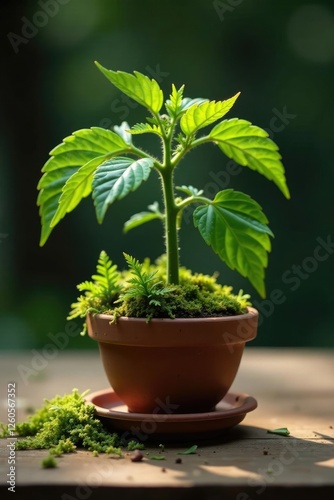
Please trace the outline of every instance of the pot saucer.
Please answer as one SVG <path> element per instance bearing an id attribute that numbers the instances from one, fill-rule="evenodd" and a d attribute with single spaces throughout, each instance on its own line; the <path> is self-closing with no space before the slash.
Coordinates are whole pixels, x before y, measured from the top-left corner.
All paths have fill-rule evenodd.
<path id="1" fill-rule="evenodd" d="M 154 413 L 156 414 L 130 413 L 127 408 L 112 389 L 109 388 L 89 394 L 85 398 L 87 403 L 93 404 L 97 415 L 103 423 L 109 427 L 111 431 L 123 431 L 126 439 L 137 438 L 141 441 L 160 439 L 160 437 L 171 440 L 195 437 L 198 439 L 218 436 L 228 429 L 240 423 L 245 417 L 247 413 L 254 410 L 257 406 L 257 400 L 248 394 L 237 392 L 229 392 L 217 405 L 214 411 L 204 413 L 172 414 Z"/>

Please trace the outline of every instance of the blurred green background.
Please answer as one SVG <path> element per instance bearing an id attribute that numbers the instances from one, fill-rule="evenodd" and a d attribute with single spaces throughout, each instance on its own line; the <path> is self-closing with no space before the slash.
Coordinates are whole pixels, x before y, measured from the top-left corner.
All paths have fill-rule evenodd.
<path id="1" fill-rule="evenodd" d="M 255 172 L 243 168 L 237 173 L 231 169 L 231 163 L 213 146 L 205 146 L 187 157 L 177 176 L 177 183 L 192 184 L 212 195 L 222 188 L 230 187 L 248 193 L 262 205 L 275 235 L 266 275 L 267 299 L 262 301 L 249 282 L 227 268 L 201 239 L 190 218 L 184 222 L 180 243 L 182 264 L 200 272 L 220 272 L 220 281 L 248 291 L 261 314 L 261 326 L 254 346 L 334 346 L 333 323 L 334 290 L 333 170 L 334 6 L 332 0 L 309 1 L 227 0 L 223 1 L 185 0 L 179 1 L 63 0 L 1 1 L 1 88 L 0 247 L 0 342 L 3 349 L 43 348 L 53 334 L 65 331 L 69 306 L 77 296 L 75 284 L 91 277 L 100 249 L 105 249 L 116 263 L 123 267 L 122 250 L 142 260 L 146 255 L 153 259 L 163 252 L 162 231 L 158 221 L 134 230 L 127 235 L 122 234 L 123 223 L 134 213 L 142 210 L 157 198 L 158 181 L 153 175 L 144 186 L 110 208 L 102 227 L 97 224 L 91 198 L 87 199 L 55 229 L 45 247 L 39 248 L 40 223 L 36 203 L 36 186 L 49 151 L 74 130 L 92 126 L 112 127 L 128 119 L 132 124 L 145 119 L 145 110 L 131 101 L 123 101 L 122 96 L 95 68 L 93 61 L 97 60 L 106 67 L 130 72 L 137 70 L 157 79 L 167 96 L 172 84 L 186 84 L 186 96 L 225 99 L 241 90 L 241 96 L 229 116 L 244 118 L 266 129 L 281 149 L 292 199 L 287 202 L 274 185 Z M 77 335 L 69 340 L 67 348 L 91 348 L 91 340 Z M 154 136 L 138 143 L 159 152 L 159 147 Z"/>

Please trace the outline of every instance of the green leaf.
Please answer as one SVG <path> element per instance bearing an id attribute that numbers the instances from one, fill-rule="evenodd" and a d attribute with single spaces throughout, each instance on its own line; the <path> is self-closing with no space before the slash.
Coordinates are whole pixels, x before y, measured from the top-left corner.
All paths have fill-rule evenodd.
<path id="1" fill-rule="evenodd" d="M 209 101 L 191 106 L 181 118 L 180 125 L 183 132 L 187 135 L 193 134 L 202 128 L 210 124 L 223 117 L 232 107 L 240 94 L 240 92 L 229 99 L 222 101 Z"/>
<path id="2" fill-rule="evenodd" d="M 152 158 L 143 158 L 135 161 L 132 159 L 124 157 L 118 157 L 113 159 L 108 160 L 98 167 L 95 173 L 92 185 L 93 189 L 93 196 L 98 222 L 102 223 L 104 217 L 107 209 L 115 200 L 124 198 L 130 192 L 138 188 L 141 183 L 147 179 L 155 162 Z"/>
<path id="3" fill-rule="evenodd" d="M 191 185 L 187 186 L 183 185 L 181 186 L 176 186 L 176 189 L 189 195 L 190 196 L 199 196 L 203 194 L 203 190 L 199 190 Z"/>
<path id="4" fill-rule="evenodd" d="M 52 151 L 55 151 L 55 156 L 53 156 L 47 161 L 42 169 L 42 173 L 51 172 L 62 168 L 74 166 L 78 168 L 78 167 L 83 165 L 92 160 L 98 156 L 102 154 L 106 154 L 105 150 L 97 152 L 98 151 L 92 151 L 70 150 L 58 153 L 57 148 Z M 63 144 L 59 145 L 59 149 L 63 149 Z M 72 144 L 67 144 L 68 149 Z"/>
<path id="5" fill-rule="evenodd" d="M 101 65 L 96 60 L 95 63 L 98 68 L 112 84 L 124 93 L 137 102 L 148 109 L 154 114 L 158 113 L 162 107 L 164 98 L 161 90 L 157 82 L 153 79 L 151 80 L 146 76 L 134 70 L 134 75 L 125 72 L 108 70 Z"/>
<path id="6" fill-rule="evenodd" d="M 40 191 L 38 196 L 37 203 L 40 207 L 39 212 L 41 219 L 41 225 L 42 225 L 40 241 L 40 245 L 43 246 L 49 237 L 52 230 L 50 224 L 53 217 L 57 210 L 59 201 L 62 191 L 64 185 L 77 169 L 77 167 L 70 167 L 68 168 L 63 168 L 44 173 L 38 185 Z"/>
<path id="7" fill-rule="evenodd" d="M 130 219 L 126 222 L 125 222 L 123 230 L 125 234 L 126 233 L 131 230 L 147 222 L 158 219 L 163 220 L 165 216 L 160 212 L 158 203 L 154 202 L 153 204 L 148 206 L 150 211 L 145 211 L 132 215 Z"/>
<path id="8" fill-rule="evenodd" d="M 269 235 L 273 236 L 267 224 L 267 219 L 258 203 L 253 200 L 246 194 L 231 189 L 218 192 L 212 203 L 196 208 L 193 215 L 195 227 L 197 227 L 205 241 L 232 270 L 236 269 L 242 276 L 247 277 L 262 297 L 265 297 L 264 270 L 267 265 L 268 259 L 267 253 L 271 250 Z"/>
<path id="9" fill-rule="evenodd" d="M 123 151 L 127 146 L 125 142 L 115 133 L 98 127 L 93 127 L 90 129 L 82 129 L 75 132 L 70 136 L 65 138 L 62 143 L 55 147 L 50 153 L 51 157 L 45 164 L 42 170 L 44 174 L 40 180 L 38 187 L 39 192 L 37 203 L 40 208 L 39 212 L 41 217 L 42 230 L 41 233 L 40 246 L 44 245 L 48 238 L 52 230 L 51 223 L 58 209 L 58 205 L 62 191 L 66 183 L 79 168 L 94 160 L 102 155 L 106 157 L 116 151 Z M 86 190 L 83 188 L 83 195 L 86 195 Z"/>
<path id="10" fill-rule="evenodd" d="M 182 110 L 182 104 L 183 92 L 185 87 L 183 84 L 178 91 L 173 83 L 172 86 L 172 92 L 169 100 L 166 100 L 166 102 L 165 106 L 167 111 L 172 118 L 176 118 L 178 115 Z"/>
<path id="11" fill-rule="evenodd" d="M 73 210 L 79 204 L 81 200 L 89 195 L 92 190 L 92 183 L 93 175 L 97 167 L 106 159 L 104 155 L 93 159 L 80 168 L 68 179 L 63 187 L 56 213 L 54 215 L 50 223 L 50 227 L 53 228 L 65 215 Z"/>
<path id="12" fill-rule="evenodd" d="M 152 220 L 161 219 L 158 214 L 150 212 L 144 211 L 133 215 L 127 222 L 125 222 L 123 231 L 126 233 L 132 229 L 133 229 L 145 223 L 152 221 Z"/>
<path id="13" fill-rule="evenodd" d="M 147 133 L 153 133 L 158 135 L 161 136 L 161 133 L 160 128 L 156 125 L 151 125 L 147 123 L 138 123 L 133 126 L 129 131 L 129 133 L 133 135 L 137 135 Z"/>
<path id="14" fill-rule="evenodd" d="M 188 449 L 184 451 L 178 452 L 179 455 L 187 455 L 196 453 L 196 452 L 198 448 L 198 446 L 196 445 L 194 445 L 192 446 Z"/>
<path id="15" fill-rule="evenodd" d="M 59 162 L 65 158 L 58 156 L 65 152 L 68 156 L 64 160 L 68 162 L 70 159 L 78 164 L 82 165 L 94 157 L 92 153 L 102 154 L 106 154 L 114 151 L 124 149 L 127 145 L 118 134 L 107 129 L 99 127 L 92 127 L 89 129 L 82 129 L 75 132 L 70 136 L 65 138 L 62 143 L 54 148 L 50 153 L 53 157 L 46 163 L 42 170 L 43 172 L 52 170 L 59 167 Z"/>
<path id="16" fill-rule="evenodd" d="M 267 433 L 275 434 L 277 435 L 288 436 L 290 435 L 290 431 L 286 428 L 276 428 L 278 429 L 271 430 L 267 430 Z"/>
<path id="17" fill-rule="evenodd" d="M 208 101 L 208 99 L 202 98 L 197 98 L 193 99 L 188 97 L 182 98 L 182 94 L 184 89 L 183 85 L 179 90 L 174 92 L 174 84 L 173 86 L 173 91 L 170 99 L 166 100 L 165 106 L 168 113 L 173 119 L 179 118 L 192 106 L 203 103 Z M 179 100 L 181 96 L 181 101 Z"/>
<path id="18" fill-rule="evenodd" d="M 158 456 L 150 456 L 149 458 L 152 460 L 164 460 L 166 459 L 165 456 L 161 455 L 156 455 Z"/>
<path id="19" fill-rule="evenodd" d="M 263 175 L 268 179 L 273 181 L 286 197 L 290 197 L 288 188 L 286 183 L 284 167 L 281 161 L 281 157 L 278 151 L 278 147 L 268 136 L 267 132 L 245 120 L 234 118 L 235 119 L 225 120 L 215 126 L 210 133 L 209 136 L 227 156 L 242 166 L 247 166 L 252 169 L 257 171 Z"/>

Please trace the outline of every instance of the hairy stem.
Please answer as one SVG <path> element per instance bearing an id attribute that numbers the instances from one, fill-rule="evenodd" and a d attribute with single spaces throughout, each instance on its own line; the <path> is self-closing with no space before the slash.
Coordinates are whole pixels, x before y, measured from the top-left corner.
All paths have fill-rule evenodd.
<path id="1" fill-rule="evenodd" d="M 165 210 L 165 240 L 167 259 L 167 284 L 179 284 L 179 255 L 178 236 L 177 221 L 178 207 L 176 206 L 175 199 L 173 179 L 173 172 L 174 168 L 171 159 L 171 146 L 174 127 L 176 123 L 172 123 L 168 134 L 163 137 L 163 168 L 160 172 L 161 174 L 164 200 Z"/>
<path id="2" fill-rule="evenodd" d="M 184 209 L 187 206 L 193 203 L 211 204 L 212 202 L 213 201 L 208 198 L 203 196 L 191 196 L 187 198 L 186 198 L 177 204 L 178 211 L 180 211 Z"/>
<path id="3" fill-rule="evenodd" d="M 179 284 L 179 252 L 178 241 L 177 218 L 178 209 L 175 204 L 174 196 L 173 175 L 172 168 L 161 173 L 165 208 L 165 239 L 167 258 L 167 284 Z"/>
<path id="4" fill-rule="evenodd" d="M 190 141 L 182 150 L 174 155 L 171 162 L 174 168 L 176 167 L 186 154 L 196 147 L 206 143 L 213 142 L 210 136 L 206 136 Z"/>

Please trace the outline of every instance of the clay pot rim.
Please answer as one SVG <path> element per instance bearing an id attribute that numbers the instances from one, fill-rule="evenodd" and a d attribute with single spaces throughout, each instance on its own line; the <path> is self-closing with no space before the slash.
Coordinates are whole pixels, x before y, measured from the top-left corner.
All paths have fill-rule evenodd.
<path id="1" fill-rule="evenodd" d="M 208 317 L 190 318 L 152 318 L 148 323 L 160 323 L 160 322 L 173 324 L 178 323 L 185 323 L 189 322 L 198 323 L 202 322 L 206 323 L 211 322 L 224 322 L 244 320 L 253 318 L 258 316 L 258 310 L 252 307 L 247 307 L 247 312 L 243 314 L 238 315 L 222 316 Z M 146 323 L 146 318 L 126 317 L 122 316 L 117 319 L 117 323 L 121 322 Z M 97 317 L 103 319 L 112 319 L 113 315 L 101 313 L 96 314 L 92 313 L 88 313 L 89 316 Z"/>
<path id="2" fill-rule="evenodd" d="M 122 345 L 153 346 L 181 346 L 185 347 L 210 345 L 214 346 L 246 343 L 256 337 L 258 318 L 258 311 L 250 306 L 247 313 L 241 315 L 203 318 L 154 318 L 148 324 L 145 318 L 119 317 L 116 323 L 109 324 L 114 316 L 106 314 L 87 314 L 88 335 L 98 342 Z"/>

